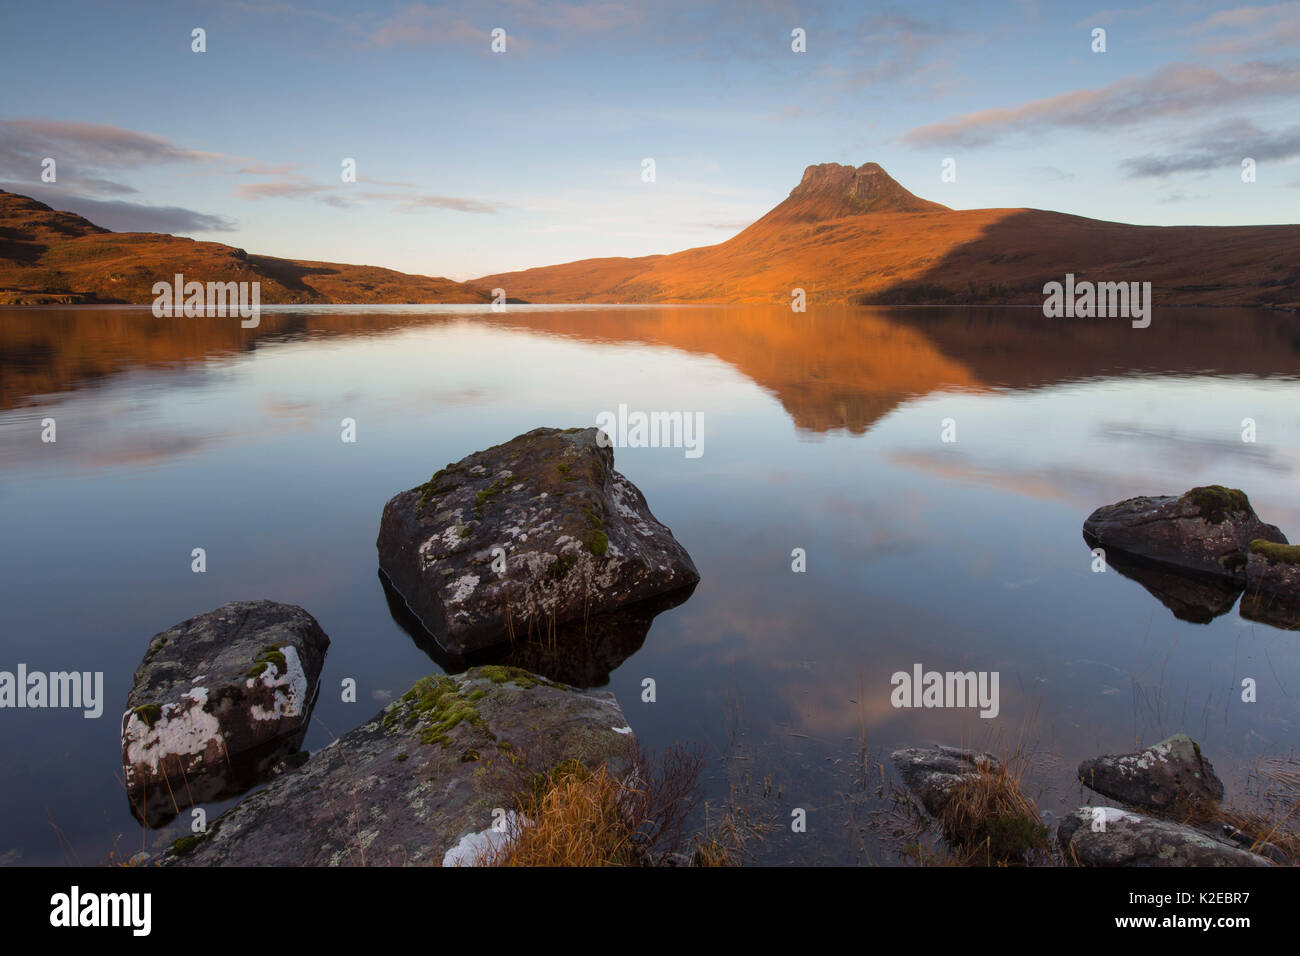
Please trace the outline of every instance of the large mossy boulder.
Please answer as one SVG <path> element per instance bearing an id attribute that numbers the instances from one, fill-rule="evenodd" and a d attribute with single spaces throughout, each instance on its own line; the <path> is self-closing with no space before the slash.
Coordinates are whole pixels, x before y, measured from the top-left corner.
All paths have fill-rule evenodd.
<path id="1" fill-rule="evenodd" d="M 187 806 L 233 796 L 266 779 L 281 759 L 299 749 L 317 694 L 329 639 L 314 618 L 300 607 L 260 600 L 230 603 L 176 625 L 154 636 L 135 674 L 121 726 L 124 778 L 133 814 L 150 826 L 161 826 Z"/>
<path id="2" fill-rule="evenodd" d="M 1089 546 L 1116 550 L 1181 569 L 1245 582 L 1250 542 L 1256 539 L 1286 544 L 1287 539 L 1278 528 L 1260 521 L 1244 492 L 1216 485 L 1194 488 L 1180 496 L 1136 497 L 1096 509 L 1084 522 L 1083 533 Z"/>
<path id="3" fill-rule="evenodd" d="M 1198 744 L 1185 734 L 1176 734 L 1142 750 L 1118 755 L 1105 755 L 1083 761 L 1078 767 L 1079 780 L 1096 792 L 1133 806 L 1163 811 L 1179 805 L 1221 801 L 1224 795 L 1224 786 Z"/>
<path id="4" fill-rule="evenodd" d="M 205 833 L 181 838 L 160 857 L 164 865 L 356 866 L 435 865 L 472 862 L 474 847 L 492 845 L 498 823 L 510 817 L 518 824 L 519 795 L 545 775 L 573 760 L 592 770 L 601 765 L 618 778 L 626 777 L 635 762 L 631 731 L 614 696 L 607 692 L 583 692 L 510 667 L 484 666 L 456 676 L 435 675 L 424 678 L 368 722 L 313 754 L 302 766 L 283 775 L 212 822 Z"/>
<path id="5" fill-rule="evenodd" d="M 1110 807 L 1084 806 L 1066 817 L 1058 828 L 1058 841 L 1068 862 L 1086 866 L 1111 867 L 1159 867 L 1178 866 L 1211 867 L 1272 866 L 1271 861 L 1193 827 Z"/>
<path id="6" fill-rule="evenodd" d="M 384 507 L 377 544 L 380 568 L 417 619 L 447 651 L 460 654 L 550 632 L 555 626 L 623 607 L 697 582 L 700 576 L 686 551 L 651 513 L 642 492 L 614 469 L 613 450 L 597 441 L 598 429 L 539 428 L 440 469 L 424 484 L 394 496 Z"/>

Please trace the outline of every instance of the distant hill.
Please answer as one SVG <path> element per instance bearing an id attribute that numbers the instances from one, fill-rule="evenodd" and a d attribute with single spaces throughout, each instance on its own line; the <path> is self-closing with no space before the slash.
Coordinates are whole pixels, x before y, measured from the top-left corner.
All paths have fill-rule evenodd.
<path id="1" fill-rule="evenodd" d="M 176 272 L 202 282 L 259 281 L 261 304 L 481 303 L 492 299 L 488 291 L 444 278 L 410 275 L 383 268 L 275 258 L 251 254 L 228 245 L 154 233 L 113 233 L 69 212 L 59 212 L 31 198 L 0 190 L 0 303 L 25 304 L 56 302 L 153 303 L 152 284 L 161 280 L 170 282 Z"/>
<path id="2" fill-rule="evenodd" d="M 808 301 L 871 304 L 1042 304 L 1044 283 L 1073 272 L 1079 280 L 1152 282 L 1156 304 L 1300 306 L 1300 225 L 1212 227 L 1191 226 L 1161 227 L 1120 224 L 1036 209 L 955 210 L 914 196 L 873 162 L 856 168 L 833 163 L 810 166 L 787 199 L 733 238 L 717 245 L 639 258 L 599 258 L 482 277 L 474 282 L 534 302 L 656 302 L 765 303 L 790 301 L 792 288 L 804 288 Z"/>

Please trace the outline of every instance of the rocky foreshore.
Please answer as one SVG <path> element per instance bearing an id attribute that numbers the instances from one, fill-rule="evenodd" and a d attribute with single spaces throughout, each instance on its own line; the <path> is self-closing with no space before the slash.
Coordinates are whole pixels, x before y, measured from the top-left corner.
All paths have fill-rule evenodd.
<path id="1" fill-rule="evenodd" d="M 1267 866 L 1292 862 L 1285 852 L 1260 835 L 1251 836 L 1215 820 L 1229 817 L 1216 811 L 1225 789 L 1197 743 L 1183 734 L 1176 734 L 1138 752 L 1098 756 L 1081 762 L 1077 779 L 1100 795 L 1124 804 L 1121 808 L 1102 804 L 1080 806 L 1061 821 L 1055 833 L 1063 864 L 1090 866 Z M 946 824 L 955 818 L 965 820 L 968 829 L 984 834 L 1016 833 L 1018 840 L 1004 844 L 989 862 L 1026 862 L 1030 850 L 1042 848 L 1033 837 L 1042 823 L 1038 811 L 1019 791 L 1019 781 L 993 755 L 945 746 L 895 751 L 891 758 L 907 789 L 917 798 L 926 813 Z M 954 842 L 950 828 L 944 827 L 945 840 Z M 955 800 L 966 804 L 953 810 Z"/>
<path id="2" fill-rule="evenodd" d="M 398 700 L 314 755 L 301 752 L 330 638 L 301 607 L 261 600 L 234 602 L 176 625 L 152 638 L 136 676 L 122 720 L 122 759 L 132 811 L 150 827 L 162 827 L 184 809 L 264 787 L 155 857 L 164 865 L 341 865 L 466 864 L 520 825 L 521 796 L 562 767 L 606 774 L 617 788 L 637 767 L 633 733 L 614 695 L 564 683 L 507 663 L 495 662 L 422 677 Z M 613 468 L 613 451 L 596 429 L 537 429 L 439 470 L 427 483 L 393 498 L 384 509 L 378 544 L 382 576 L 413 633 L 432 634 L 444 653 L 499 651 L 499 661 L 522 661 L 573 674 L 587 686 L 599 682 L 643 641 L 655 614 L 686 599 L 699 576 L 687 552 L 651 513 L 641 492 Z"/>
<path id="3" fill-rule="evenodd" d="M 517 797 L 537 774 L 547 774 L 569 760 L 590 768 L 601 766 L 620 778 L 631 768 L 630 727 L 614 696 L 607 692 L 584 692 L 516 669 L 487 666 L 453 676 L 430 674 L 360 727 L 338 739 L 213 821 L 203 833 L 178 839 L 157 861 L 165 865 L 308 866 L 459 865 L 475 863 L 475 848 L 489 845 L 510 832 L 504 824 L 517 813 Z"/>

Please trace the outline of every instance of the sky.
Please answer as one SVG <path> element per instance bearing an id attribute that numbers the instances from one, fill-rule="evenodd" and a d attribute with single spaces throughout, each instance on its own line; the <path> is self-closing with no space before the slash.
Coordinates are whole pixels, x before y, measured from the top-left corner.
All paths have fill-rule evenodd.
<path id="1" fill-rule="evenodd" d="M 284 257 L 375 265 L 459 279 L 591 257 L 664 253 L 725 241 L 786 197 L 809 164 L 877 162 L 912 192 L 957 208 L 1036 207 L 1127 223 L 1220 225 L 1300 222 L 1300 1 L 1254 5 L 1170 1 L 1115 8 L 1040 0 L 944 3 L 787 3 L 765 0 L 367 2 L 271 0 L 60 2 L 0 5 L 0 185 L 115 229 L 170 232 Z M 54 159 L 54 183 L 41 180 L 46 158 Z M 1254 159 L 1254 182 L 1243 182 L 1244 159 Z M 504 30 L 504 52 L 492 51 L 494 30 Z M 348 159 L 355 161 L 355 182 L 343 181 Z"/>

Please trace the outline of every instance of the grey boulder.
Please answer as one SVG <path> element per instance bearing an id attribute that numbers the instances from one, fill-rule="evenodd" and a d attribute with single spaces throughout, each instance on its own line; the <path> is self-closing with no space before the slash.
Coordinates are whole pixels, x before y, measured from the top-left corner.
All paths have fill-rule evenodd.
<path id="1" fill-rule="evenodd" d="M 989 753 L 978 753 L 949 746 L 939 745 L 933 748 L 909 748 L 893 752 L 891 760 L 908 788 L 921 802 L 928 813 L 935 817 L 940 816 L 951 797 L 953 789 L 965 779 L 975 778 L 981 768 L 991 771 L 999 769 L 999 761 Z"/>
<path id="2" fill-rule="evenodd" d="M 1079 779 L 1092 790 L 1130 805 L 1160 810 L 1168 809 L 1183 801 L 1191 803 L 1222 800 L 1225 788 L 1197 744 L 1185 734 L 1177 734 L 1140 751 L 1117 755 L 1105 755 L 1083 761 L 1078 768 Z"/>
<path id="3" fill-rule="evenodd" d="M 1248 550 L 1252 539 L 1286 543 L 1287 539 L 1278 528 L 1259 520 L 1244 492 L 1217 485 L 1194 488 L 1180 496 L 1136 497 L 1097 509 L 1084 521 L 1084 537 L 1090 546 L 1114 549 L 1152 561 L 1241 582 L 1245 581 Z"/>
<path id="4" fill-rule="evenodd" d="M 549 633 L 558 625 L 613 610 L 698 582 L 699 572 L 669 529 L 653 517 L 641 492 L 614 468 L 613 450 L 598 441 L 598 428 L 568 429 L 539 428 L 447 466 L 422 485 L 396 495 L 384 507 L 377 544 L 381 570 L 418 621 L 448 651 L 459 654 Z"/>
<path id="5" fill-rule="evenodd" d="M 1084 806 L 1066 817 L 1058 827 L 1058 841 L 1068 861 L 1081 865 L 1102 867 L 1175 866 L 1211 867 L 1270 866 L 1270 862 L 1264 858 L 1189 826 L 1145 816 L 1118 808 Z"/>
<path id="6" fill-rule="evenodd" d="M 319 677 L 330 641 L 315 619 L 300 607 L 260 600 L 230 603 L 176 625 L 154 637 L 136 672 L 120 727 L 125 784 L 133 814 L 151 827 L 161 826 L 187 806 L 233 796 L 266 779 L 283 758 L 299 749 L 319 688 Z"/>

